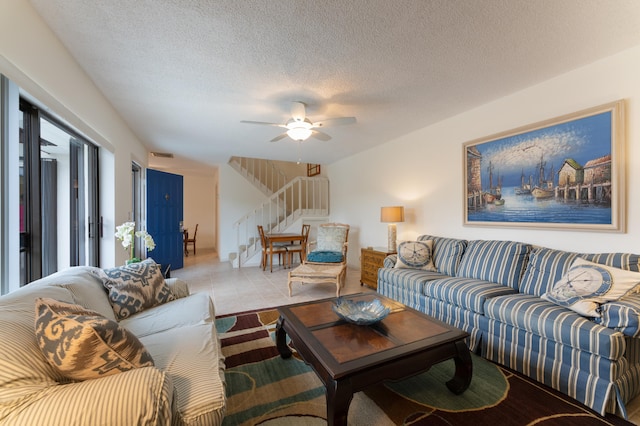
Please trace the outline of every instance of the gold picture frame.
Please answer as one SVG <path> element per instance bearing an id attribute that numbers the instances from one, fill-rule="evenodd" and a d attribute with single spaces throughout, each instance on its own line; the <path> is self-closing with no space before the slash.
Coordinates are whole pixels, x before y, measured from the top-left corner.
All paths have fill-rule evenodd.
<path id="1" fill-rule="evenodd" d="M 468 142 L 463 145 L 464 226 L 481 226 L 624 232 L 626 224 L 625 183 L 626 178 L 624 100 L 614 102 Z"/>

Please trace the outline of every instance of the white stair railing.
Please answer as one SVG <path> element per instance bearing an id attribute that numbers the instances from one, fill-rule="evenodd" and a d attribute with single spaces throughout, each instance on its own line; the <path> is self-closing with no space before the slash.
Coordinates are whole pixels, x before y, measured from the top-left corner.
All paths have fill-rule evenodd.
<path id="1" fill-rule="evenodd" d="M 230 165 L 247 179 L 263 193 L 269 196 L 284 186 L 288 181 L 287 175 L 269 160 L 234 156 L 229 161 Z"/>
<path id="2" fill-rule="evenodd" d="M 236 229 L 238 253 L 233 258 L 233 266 L 240 267 L 256 253 L 261 250 L 260 239 L 257 229 L 258 224 L 263 226 L 265 232 L 282 232 L 301 217 L 326 217 L 329 213 L 329 182 L 327 178 L 321 177 L 297 177 L 287 184 L 250 212 L 239 219 L 233 224 Z"/>

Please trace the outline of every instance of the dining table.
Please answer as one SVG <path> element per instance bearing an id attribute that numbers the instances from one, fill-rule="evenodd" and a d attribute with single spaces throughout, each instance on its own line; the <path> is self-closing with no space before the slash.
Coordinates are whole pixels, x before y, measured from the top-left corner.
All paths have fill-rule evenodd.
<path id="1" fill-rule="evenodd" d="M 270 263 L 273 264 L 273 246 L 279 243 L 293 243 L 299 240 L 303 245 L 305 237 L 302 233 L 266 233 L 265 236 L 268 242 L 269 246 L 269 251 L 271 254 Z M 285 259 L 285 268 L 287 268 L 286 261 L 286 256 Z"/>

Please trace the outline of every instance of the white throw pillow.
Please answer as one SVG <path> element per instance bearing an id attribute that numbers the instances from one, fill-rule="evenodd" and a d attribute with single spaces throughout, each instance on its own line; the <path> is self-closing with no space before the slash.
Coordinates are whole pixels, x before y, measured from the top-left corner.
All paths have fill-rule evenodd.
<path id="1" fill-rule="evenodd" d="M 544 299 L 573 310 L 582 315 L 589 317 L 601 317 L 598 308 L 604 303 L 618 300 L 627 294 L 638 291 L 638 286 L 640 282 L 640 273 L 594 263 L 578 257 L 574 261 L 569 269 L 559 281 L 555 283 L 551 290 L 540 296 Z"/>
<path id="2" fill-rule="evenodd" d="M 404 241 L 397 245 L 397 261 L 394 268 L 403 268 L 420 269 L 428 271 L 436 271 L 433 261 L 432 251 L 433 253 L 433 240 L 427 240 L 423 241 Z"/>

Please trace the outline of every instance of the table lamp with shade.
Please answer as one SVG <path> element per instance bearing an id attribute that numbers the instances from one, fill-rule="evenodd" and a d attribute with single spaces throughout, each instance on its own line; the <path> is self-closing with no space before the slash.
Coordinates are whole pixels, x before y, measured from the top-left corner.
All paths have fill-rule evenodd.
<path id="1" fill-rule="evenodd" d="M 396 227 L 396 223 L 400 222 L 404 222 L 404 206 L 393 206 L 389 207 L 381 207 L 381 222 L 388 223 L 388 252 L 396 252 L 397 247 L 396 244 L 396 238 L 397 232 Z"/>

